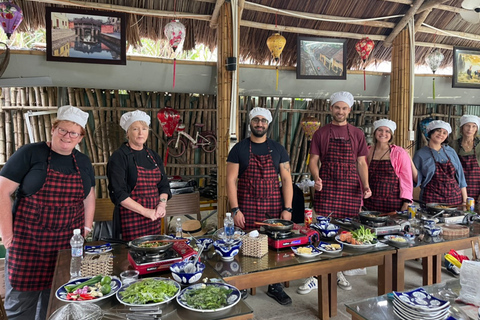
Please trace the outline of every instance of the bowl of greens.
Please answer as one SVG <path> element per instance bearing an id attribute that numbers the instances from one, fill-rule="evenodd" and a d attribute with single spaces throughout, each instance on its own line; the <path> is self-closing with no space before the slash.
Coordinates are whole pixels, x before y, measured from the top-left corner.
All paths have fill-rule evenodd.
<path id="1" fill-rule="evenodd" d="M 197 262 L 193 269 L 196 271 L 192 272 L 186 272 L 191 270 L 188 268 L 184 268 L 188 265 L 193 265 L 193 261 L 186 260 L 175 263 L 169 267 L 172 273 L 172 277 L 178 282 L 182 284 L 187 285 L 192 284 L 198 281 L 202 276 L 205 266 L 202 262 Z"/>
<path id="2" fill-rule="evenodd" d="M 180 284 L 172 279 L 157 277 L 153 278 L 148 278 L 140 279 L 127 285 L 122 287 L 116 294 L 117 300 L 121 303 L 128 306 L 153 306 L 162 304 L 170 301 L 177 297 L 180 292 L 181 288 Z"/>
<path id="3" fill-rule="evenodd" d="M 198 283 L 190 286 L 182 290 L 178 296 L 177 301 L 180 306 L 189 310 L 199 312 L 214 312 L 229 309 L 239 302 L 241 298 L 241 294 L 239 290 L 233 286 L 225 283 Z"/>

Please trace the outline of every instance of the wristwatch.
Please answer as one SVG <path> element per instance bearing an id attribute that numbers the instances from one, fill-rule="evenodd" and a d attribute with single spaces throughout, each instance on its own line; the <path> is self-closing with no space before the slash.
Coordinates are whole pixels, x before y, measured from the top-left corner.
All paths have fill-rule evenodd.
<path id="1" fill-rule="evenodd" d="M 287 207 L 282 210 L 286 211 L 290 213 L 293 213 L 293 209 L 291 207 Z"/>
<path id="2" fill-rule="evenodd" d="M 160 198 L 160 202 L 162 203 L 166 203 L 167 201 L 167 199 L 165 198 Z"/>
<path id="3" fill-rule="evenodd" d="M 240 210 L 239 207 L 233 207 L 235 208 L 231 208 L 231 211 L 232 217 L 235 217 L 238 211 Z"/>

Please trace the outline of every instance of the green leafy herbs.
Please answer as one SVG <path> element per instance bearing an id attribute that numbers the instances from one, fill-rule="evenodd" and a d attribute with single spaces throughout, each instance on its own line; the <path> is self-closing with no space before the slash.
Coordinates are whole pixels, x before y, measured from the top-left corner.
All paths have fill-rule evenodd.
<path id="1" fill-rule="evenodd" d="M 375 234 L 373 234 L 369 228 L 365 228 L 364 226 L 360 226 L 360 228 L 356 230 L 352 231 L 352 237 L 357 241 L 362 244 L 373 244 L 376 242 L 376 238 Z"/>
<path id="2" fill-rule="evenodd" d="M 179 289 L 175 285 L 173 281 L 166 280 L 150 279 L 147 279 L 134 283 L 133 283 L 127 287 L 124 291 L 120 292 L 121 297 L 123 302 L 131 304 L 142 304 L 155 303 L 162 302 L 171 298 L 177 293 Z"/>
<path id="3" fill-rule="evenodd" d="M 203 285 L 198 288 L 193 289 L 188 291 L 183 294 L 182 300 L 184 300 L 188 306 L 196 309 L 209 310 L 221 308 L 227 306 L 227 297 L 234 291 L 224 286 L 213 286 Z"/>

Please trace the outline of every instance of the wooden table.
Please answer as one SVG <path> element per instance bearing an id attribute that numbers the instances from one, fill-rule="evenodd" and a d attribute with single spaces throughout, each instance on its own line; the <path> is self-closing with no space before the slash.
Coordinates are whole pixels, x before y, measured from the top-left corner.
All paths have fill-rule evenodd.
<path id="1" fill-rule="evenodd" d="M 470 249 L 472 241 L 477 239 L 480 233 L 480 224 L 474 223 L 470 228 L 470 233 L 468 236 L 452 238 L 432 237 L 425 236 L 421 242 L 418 238 L 408 247 L 402 248 L 398 248 L 397 252 L 393 257 L 393 289 L 397 291 L 404 291 L 405 283 L 404 275 L 405 273 L 405 261 L 415 259 L 422 258 L 423 272 L 423 285 L 429 285 L 441 282 L 442 255 L 453 249 L 455 250 Z"/>
<path id="2" fill-rule="evenodd" d="M 181 320 L 214 319 L 245 320 L 253 319 L 253 310 L 242 300 L 233 307 L 227 310 L 205 314 L 187 310 L 179 306 L 175 300 L 162 306 L 163 315 L 161 320 Z M 63 250 L 59 252 L 54 275 L 47 313 L 48 318 L 55 310 L 68 303 L 58 300 L 55 296 L 55 292 L 59 287 L 68 282 L 70 277 L 69 270 L 71 256 L 70 255 L 70 250 Z M 132 269 L 127 258 L 128 250 L 122 245 L 115 245 L 113 250 L 114 258 L 114 263 L 113 274 L 118 276 L 123 270 Z M 96 302 L 104 311 L 115 312 L 128 312 L 124 305 L 119 303 L 115 296 Z M 220 278 L 217 272 L 207 265 L 202 276 L 210 278 Z M 159 276 L 166 277 L 170 277 L 170 272 L 145 275 L 145 277 Z"/>
<path id="3" fill-rule="evenodd" d="M 392 290 L 392 256 L 396 251 L 394 247 L 385 246 L 367 251 L 362 251 L 346 249 L 339 256 L 323 254 L 311 259 L 307 259 L 295 256 L 289 247 L 278 251 L 270 249 L 267 255 L 261 258 L 248 257 L 241 255 L 236 256 L 234 261 L 228 262 L 221 261 L 217 255 L 206 261 L 222 276 L 226 282 L 235 286 L 239 289 L 247 289 L 265 285 L 316 276 L 318 280 L 318 318 L 327 319 L 337 314 L 337 292 L 336 273 L 340 271 L 373 266 L 378 266 L 378 295 L 383 294 Z"/>

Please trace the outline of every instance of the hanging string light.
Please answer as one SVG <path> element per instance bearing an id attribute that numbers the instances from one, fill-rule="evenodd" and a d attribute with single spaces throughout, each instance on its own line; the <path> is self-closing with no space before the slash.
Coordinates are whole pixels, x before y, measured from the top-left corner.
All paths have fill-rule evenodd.
<path id="1" fill-rule="evenodd" d="M 374 47 L 374 42 L 370 39 L 367 37 L 361 39 L 356 43 L 355 47 L 357 52 L 360 56 L 363 61 L 363 65 L 364 85 L 364 92 L 366 89 L 366 80 L 365 65 L 366 61 L 368 58 Z"/>
<path id="2" fill-rule="evenodd" d="M 276 90 L 278 90 L 278 85 L 279 71 L 278 67 L 279 61 L 280 56 L 284 48 L 286 43 L 286 39 L 280 33 L 276 32 L 276 33 L 272 35 L 268 38 L 266 43 L 277 65 L 276 66 Z M 275 17 L 275 28 L 277 28 L 277 14 Z"/>
<path id="3" fill-rule="evenodd" d="M 183 42 L 185 38 L 186 29 L 184 25 L 178 20 L 175 19 L 170 22 L 164 27 L 164 33 L 168 40 L 170 45 L 176 55 L 176 50 Z M 173 88 L 175 88 L 176 62 L 176 57 L 175 55 L 173 66 Z M 174 3 L 174 15 L 176 15 L 176 0 Z"/>
<path id="4" fill-rule="evenodd" d="M 14 4 L 10 1 L 6 2 L 0 2 L 0 23 L 9 40 L 11 35 L 16 29 L 23 20 L 23 13 L 20 7 Z"/>

